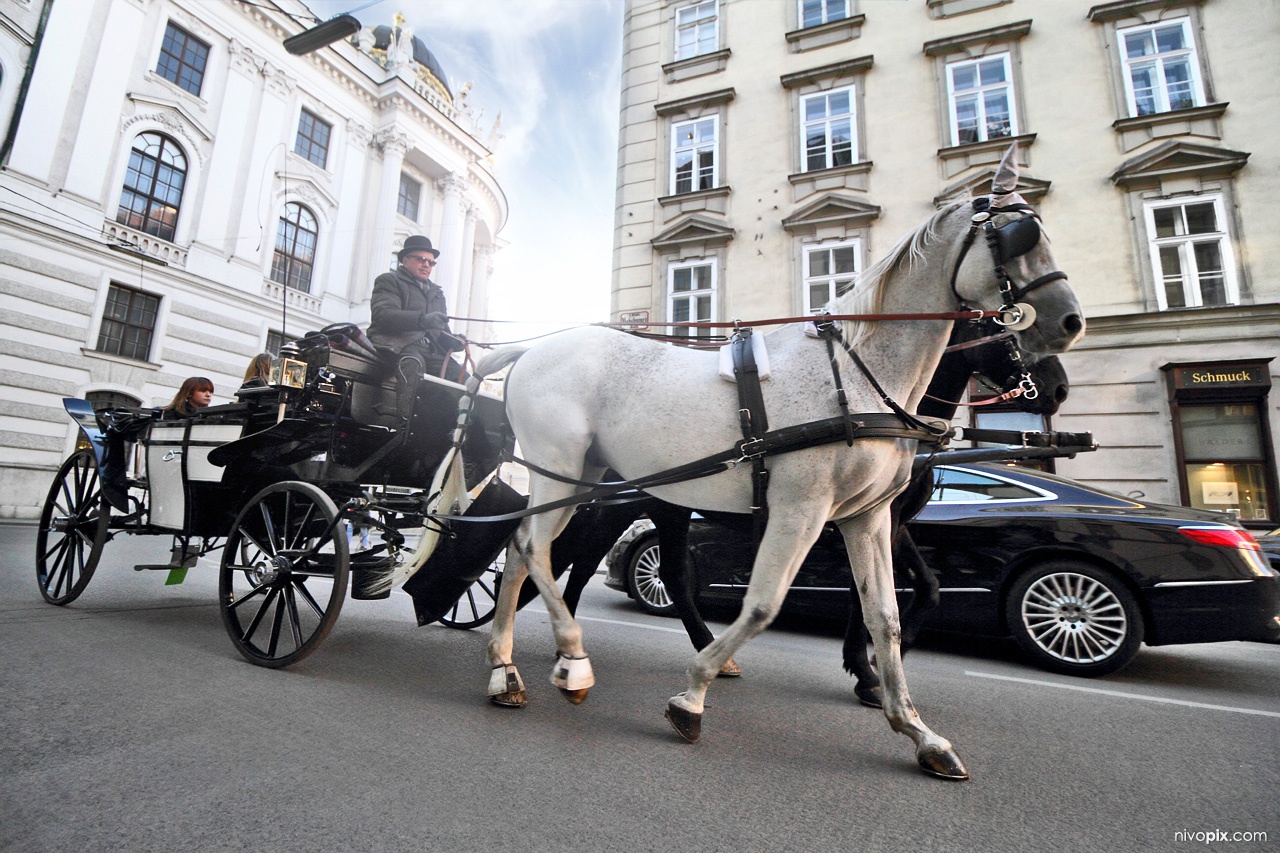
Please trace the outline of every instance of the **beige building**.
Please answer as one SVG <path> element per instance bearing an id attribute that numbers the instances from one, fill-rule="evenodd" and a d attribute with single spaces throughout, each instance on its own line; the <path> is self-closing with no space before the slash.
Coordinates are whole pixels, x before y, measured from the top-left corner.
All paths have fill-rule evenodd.
<path id="1" fill-rule="evenodd" d="M 612 308 L 615 320 L 763 319 L 815 311 L 943 203 L 985 190 L 1002 151 L 1016 142 L 1022 170 L 1020 192 L 1041 209 L 1058 259 L 1087 309 L 1087 339 L 1063 359 L 1073 382 L 1071 396 L 1050 427 L 1094 431 L 1102 450 L 1057 463 L 1057 472 L 1121 493 L 1143 492 L 1148 499 L 1229 511 L 1254 527 L 1278 525 L 1276 396 L 1269 393 L 1280 366 L 1280 144 L 1280 90 L 1269 82 L 1280 76 L 1280 5 L 1271 0 L 1129 0 L 1100 4 L 1069 0 L 629 0 L 626 11 Z M 1025 423 L 1013 413 L 994 413 L 984 423 Z"/>
<path id="2" fill-rule="evenodd" d="M 231 398 L 252 355 L 334 322 L 368 323 L 371 280 L 394 266 L 396 250 L 410 234 L 426 234 L 443 250 L 432 278 L 444 288 L 453 314 L 487 317 L 492 260 L 508 204 L 494 173 L 490 128 L 477 127 L 467 106 L 467 84 L 455 89 L 427 46 L 403 19 L 370 28 L 303 56 L 289 54 L 282 43 L 315 22 L 301 0 L 0 0 L 0 375 L 0 517 L 36 517 L 57 467 L 74 445 L 76 431 L 61 406 L 62 397 L 86 397 L 96 404 L 163 405 L 190 374 L 212 378 L 218 403 Z M 485 330 L 463 327 L 456 330 L 483 339 Z"/>

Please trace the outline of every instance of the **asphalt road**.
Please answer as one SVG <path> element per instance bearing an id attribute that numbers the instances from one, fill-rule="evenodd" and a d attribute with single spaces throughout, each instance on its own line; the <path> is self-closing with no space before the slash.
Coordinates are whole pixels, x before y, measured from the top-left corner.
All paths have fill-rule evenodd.
<path id="1" fill-rule="evenodd" d="M 133 563 L 163 561 L 168 542 L 158 537 L 121 537 L 107 546 L 103 564 L 81 599 L 62 609 L 42 603 L 33 578 L 34 527 L 0 524 L 0 848 L 13 851 L 194 850 L 919 851 L 1175 851 L 1222 847 L 1263 850 L 1280 848 L 1280 646 L 1234 643 L 1144 649 L 1125 671 L 1100 680 L 1080 680 L 1047 674 L 1023 664 L 1008 644 L 934 637 L 906 659 L 912 696 L 924 720 L 953 742 L 974 777 L 968 784 L 932 780 L 916 770 L 909 740 L 891 731 L 882 715 L 854 703 L 834 634 L 774 628 L 739 652 L 744 678 L 713 685 L 701 744 L 685 745 L 661 718 L 666 699 L 680 690 L 691 650 L 675 622 L 644 615 L 596 578 L 580 610 L 598 681 L 585 705 L 571 707 L 548 684 L 553 646 L 546 617 L 536 602 L 518 620 L 516 656 L 530 689 L 530 705 L 520 712 L 491 707 L 484 698 L 486 632 L 415 626 L 408 598 L 397 591 L 389 601 L 348 602 L 333 632 L 316 654 L 287 671 L 258 668 L 240 659 L 224 632 L 216 606 L 216 562 L 204 559 L 180 586 L 165 586 L 163 573 L 132 571 Z M 1179 840 L 1181 833 L 1266 833 L 1268 841 Z"/>

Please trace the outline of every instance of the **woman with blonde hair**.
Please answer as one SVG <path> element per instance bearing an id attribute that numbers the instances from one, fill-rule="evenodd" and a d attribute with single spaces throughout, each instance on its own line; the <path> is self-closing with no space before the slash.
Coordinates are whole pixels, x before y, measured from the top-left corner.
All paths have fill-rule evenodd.
<path id="1" fill-rule="evenodd" d="M 186 379 L 173 399 L 162 411 L 162 419 L 171 419 L 189 417 L 210 404 L 214 390 L 214 384 L 206 377 L 195 376 Z"/>
<path id="2" fill-rule="evenodd" d="M 264 352 L 255 356 L 248 365 L 241 389 L 263 387 L 269 384 L 271 367 L 271 353 Z"/>

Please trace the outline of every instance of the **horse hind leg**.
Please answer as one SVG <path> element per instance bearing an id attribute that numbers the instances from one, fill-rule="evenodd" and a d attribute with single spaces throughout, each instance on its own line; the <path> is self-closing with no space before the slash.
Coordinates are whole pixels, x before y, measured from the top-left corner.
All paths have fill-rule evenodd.
<path id="1" fill-rule="evenodd" d="M 513 538 L 508 547 L 504 575 L 505 582 L 500 585 L 491 634 L 488 646 L 488 658 L 491 667 L 487 695 L 492 703 L 501 707 L 522 708 L 527 704 L 526 688 L 512 659 L 514 619 L 518 604 L 519 592 L 528 574 L 525 553 L 518 545 L 518 538 Z"/>
<path id="2" fill-rule="evenodd" d="M 658 570 L 659 576 L 695 649 L 700 651 L 712 643 L 715 638 L 702 618 L 695 601 L 691 566 L 689 562 L 688 537 L 691 514 L 691 509 L 655 500 L 647 502 L 646 510 L 658 533 L 660 561 Z M 731 657 L 719 668 L 718 677 L 740 677 L 741 669 Z"/>

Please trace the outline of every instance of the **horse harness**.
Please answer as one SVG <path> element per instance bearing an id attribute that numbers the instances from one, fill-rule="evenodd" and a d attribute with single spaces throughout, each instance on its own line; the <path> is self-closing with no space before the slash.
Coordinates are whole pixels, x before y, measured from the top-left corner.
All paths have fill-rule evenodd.
<path id="1" fill-rule="evenodd" d="M 938 448 L 956 433 L 951 427 L 925 421 L 908 412 L 887 394 L 855 350 L 844 340 L 835 321 L 814 318 L 820 336 L 825 340 L 841 415 L 770 431 L 748 327 L 735 329 L 731 350 L 739 403 L 738 416 L 743 438 L 728 450 L 666 470 L 630 480 L 598 484 L 567 477 L 507 453 L 509 459 L 548 479 L 588 488 L 566 498 L 495 517 L 440 516 L 451 520 L 490 521 L 510 520 L 603 498 L 618 497 L 721 473 L 749 461 L 751 465 L 753 531 L 758 545 L 768 518 L 767 492 L 769 476 L 765 458 L 841 441 L 852 447 L 854 440 L 866 438 L 909 439 Z M 1019 330 L 1024 319 L 1034 320 L 1034 309 L 1017 301 L 1038 287 L 1067 276 L 1061 271 L 1053 271 L 1017 288 L 1004 269 L 1004 263 L 1031 250 L 1041 238 L 1040 227 L 1030 206 L 1020 203 L 992 210 L 988 197 L 974 199 L 975 213 L 949 280 L 961 309 L 971 308 L 955 287 L 958 269 L 981 229 L 993 254 L 994 272 L 1000 283 L 1002 317 L 994 318 L 997 324 Z M 851 414 L 838 363 L 837 342 L 891 412 Z M 1016 442 L 1028 447 L 1031 433 L 1007 430 L 979 430 L 964 428 L 965 439 Z M 1003 212 L 1024 212 L 1024 216 L 997 229 L 991 215 Z M 1021 367 L 1021 356 L 1011 336 L 1005 340 L 1015 367 Z M 1036 389 L 1028 372 L 1023 370 L 1023 385 Z"/>

